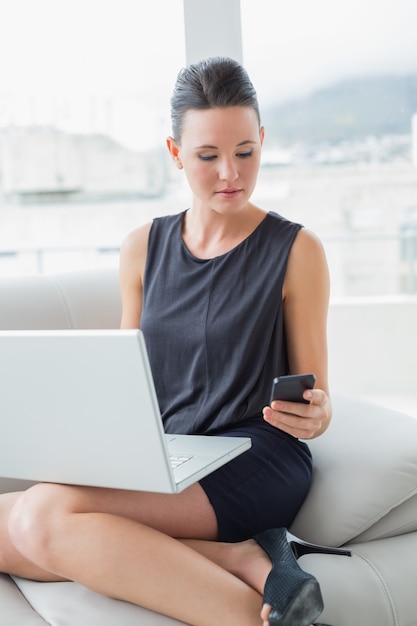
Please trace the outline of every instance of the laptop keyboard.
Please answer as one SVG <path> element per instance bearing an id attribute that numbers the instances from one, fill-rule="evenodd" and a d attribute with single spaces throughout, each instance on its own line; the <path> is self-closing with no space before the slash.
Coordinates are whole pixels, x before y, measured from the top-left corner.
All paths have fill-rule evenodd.
<path id="1" fill-rule="evenodd" d="M 169 457 L 170 462 L 172 470 L 173 469 L 175 469 L 181 465 L 185 462 L 193 458 L 193 456 L 170 454 Z"/>

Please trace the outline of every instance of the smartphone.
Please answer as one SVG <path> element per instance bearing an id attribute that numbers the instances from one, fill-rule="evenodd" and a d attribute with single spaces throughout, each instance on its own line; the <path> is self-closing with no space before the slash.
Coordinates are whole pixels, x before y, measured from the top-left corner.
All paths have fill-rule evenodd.
<path id="1" fill-rule="evenodd" d="M 312 389 L 315 384 L 316 378 L 314 374 L 302 374 L 300 375 L 294 375 L 282 376 L 274 378 L 272 387 L 270 403 L 274 400 L 283 400 L 308 404 L 310 401 L 303 399 L 303 392 L 307 389 Z"/>

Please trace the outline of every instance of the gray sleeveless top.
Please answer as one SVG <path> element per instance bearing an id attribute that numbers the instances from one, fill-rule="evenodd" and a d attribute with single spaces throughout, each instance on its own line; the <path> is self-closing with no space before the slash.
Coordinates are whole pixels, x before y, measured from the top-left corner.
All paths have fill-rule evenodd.
<path id="1" fill-rule="evenodd" d="M 141 327 L 145 338 L 166 433 L 210 433 L 253 417 L 261 416 L 261 409 L 268 404 L 273 377 L 288 373 L 288 365 L 282 309 L 282 287 L 291 246 L 301 226 L 289 221 L 274 213 L 269 213 L 250 236 L 226 254 L 207 260 L 196 258 L 189 252 L 182 239 L 183 213 L 154 219 L 150 232 L 144 281 Z"/>

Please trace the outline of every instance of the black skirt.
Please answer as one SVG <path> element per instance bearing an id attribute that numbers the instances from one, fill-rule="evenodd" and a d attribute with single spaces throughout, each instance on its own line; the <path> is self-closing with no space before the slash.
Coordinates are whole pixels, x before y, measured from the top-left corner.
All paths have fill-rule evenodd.
<path id="1" fill-rule="evenodd" d="M 281 527 L 289 528 L 310 489 L 312 473 L 312 459 L 310 451 L 306 444 L 270 425 L 261 418 L 255 418 L 215 434 L 223 436 L 239 436 L 252 438 L 252 448 L 200 481 L 200 483 L 214 509 L 218 524 L 218 541 L 236 542 L 247 539 L 268 528 Z"/>

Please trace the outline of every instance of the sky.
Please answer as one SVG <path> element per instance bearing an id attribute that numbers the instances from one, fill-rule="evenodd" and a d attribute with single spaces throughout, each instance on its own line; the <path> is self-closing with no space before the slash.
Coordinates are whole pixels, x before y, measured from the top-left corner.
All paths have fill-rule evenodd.
<path id="1" fill-rule="evenodd" d="M 285 100 L 314 90 L 343 78 L 374 73 L 400 73 L 417 72 L 417 0 L 241 0 L 242 26 L 244 42 L 244 62 L 255 83 L 260 96 L 268 100 Z"/>
<path id="2" fill-rule="evenodd" d="M 13 122 L 18 124 L 30 120 L 42 123 L 53 118 L 69 130 L 100 130 L 110 125 L 114 134 L 133 144 L 150 142 L 161 121 L 158 116 L 169 112 L 169 99 L 177 72 L 185 63 L 183 0 L 0 0 L 0 126 L 9 120 L 13 109 Z M 309 92 L 345 77 L 376 73 L 398 73 L 417 72 L 417 0 L 241 0 L 243 60 L 256 87 L 261 104 L 284 100 Z M 149 120 L 146 130 L 135 136 L 131 131 L 133 119 L 145 118 Z"/>
<path id="3" fill-rule="evenodd" d="M 182 6 L 182 0 L 0 0 L 0 91 L 66 93 L 76 90 L 95 93 L 139 91 L 145 82 L 150 95 L 161 86 L 160 73 L 170 77 L 172 83 L 179 68 L 184 62 L 183 47 L 184 34 Z M 169 42 L 172 30 L 175 37 L 171 47 Z M 174 54 L 170 54 L 170 47 L 174 48 Z M 181 53 L 176 52 L 181 46 Z"/>

